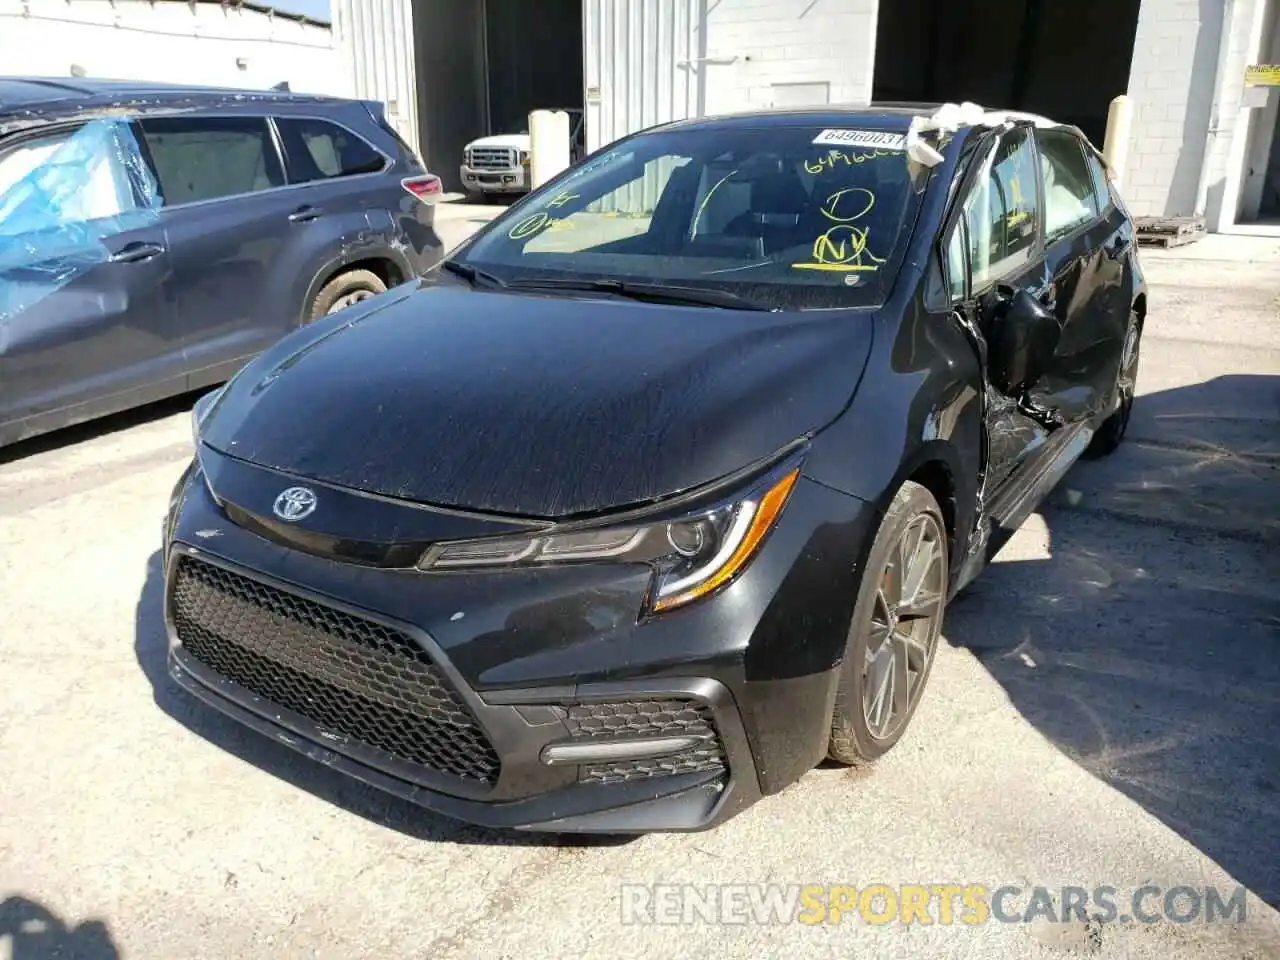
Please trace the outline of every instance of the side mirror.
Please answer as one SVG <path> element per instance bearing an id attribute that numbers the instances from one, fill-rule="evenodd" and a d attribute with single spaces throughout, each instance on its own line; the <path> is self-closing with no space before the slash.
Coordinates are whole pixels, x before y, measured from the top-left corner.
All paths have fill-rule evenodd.
<path id="1" fill-rule="evenodd" d="M 1062 327 L 1052 309 L 1044 305 L 1026 290 L 1004 291 L 991 308 L 991 322 L 988 328 L 988 360 L 991 380 L 996 389 L 1008 396 L 1017 396 L 1037 382 L 1047 371 L 1061 337 Z"/>

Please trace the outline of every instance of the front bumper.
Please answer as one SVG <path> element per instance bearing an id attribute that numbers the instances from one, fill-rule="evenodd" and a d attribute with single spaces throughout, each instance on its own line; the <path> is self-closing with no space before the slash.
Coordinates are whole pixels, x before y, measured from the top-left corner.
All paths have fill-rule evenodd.
<path id="1" fill-rule="evenodd" d="M 589 833 L 701 830 L 712 827 L 797 778 L 824 757 L 847 613 L 825 609 L 823 588 L 809 586 L 804 614 L 795 607 L 796 556 L 822 557 L 834 528 L 856 538 L 865 527 L 865 504 L 814 485 L 788 505 L 794 522 L 780 525 L 742 578 L 714 599 L 640 625 L 628 608 L 645 589 L 633 572 L 606 568 L 506 577 L 503 602 L 517 609 L 495 609 L 493 575 L 445 578 L 341 562 L 292 548 L 230 521 L 196 468 L 182 481 L 166 525 L 165 619 L 170 641 L 169 671 L 181 686 L 232 718 L 349 775 L 444 815 L 492 827 Z M 495 758 L 489 770 L 454 763 L 456 743 L 442 763 L 417 762 L 402 742 L 379 742 L 351 724 L 371 696 L 394 696 L 409 713 L 417 702 L 447 700 L 456 697 L 448 723 L 472 724 Z M 401 639 L 432 670 L 445 693 L 416 693 L 405 684 L 420 676 L 396 653 L 394 677 L 374 662 L 355 701 L 349 665 L 352 622 Z M 181 567 L 193 563 L 222 585 L 221 614 L 193 616 Z M 824 617 L 837 624 L 841 641 L 822 651 Z M 610 760 L 611 750 L 635 748 L 637 738 L 652 755 Z M 300 666 L 307 684 L 279 685 Z M 254 597 L 228 609 L 223 593 Z M 795 636 L 795 623 L 807 620 L 813 637 Z M 474 587 L 490 597 L 488 608 L 475 605 Z M 216 651 L 236 650 L 234 664 Z"/>
<path id="2" fill-rule="evenodd" d="M 520 166 L 506 169 L 474 168 L 464 164 L 460 168 L 461 181 L 467 190 L 488 193 L 509 193 L 524 192 L 529 189 L 528 167 Z"/>

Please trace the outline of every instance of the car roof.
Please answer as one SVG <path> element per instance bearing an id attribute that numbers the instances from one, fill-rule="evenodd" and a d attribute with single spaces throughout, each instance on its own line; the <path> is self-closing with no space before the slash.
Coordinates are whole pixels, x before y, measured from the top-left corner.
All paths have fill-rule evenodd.
<path id="1" fill-rule="evenodd" d="M 905 130 L 916 116 L 931 116 L 943 105 L 936 103 L 875 102 L 865 105 L 834 105 L 809 107 L 760 109 L 750 111 L 689 119 L 672 123 L 670 127 L 689 128 L 729 129 L 734 127 L 807 124 L 836 126 L 857 123 L 878 129 Z"/>
<path id="2" fill-rule="evenodd" d="M 14 77 L 0 76 L 0 115 L 19 113 L 27 115 L 44 111 L 61 111 L 73 106 L 86 110 L 142 100 L 158 106 L 170 102 L 181 102 L 185 104 L 213 105 L 252 98 L 257 101 L 288 102 L 331 100 L 336 98 L 287 92 L 171 84 L 131 80 L 43 77 Z"/>

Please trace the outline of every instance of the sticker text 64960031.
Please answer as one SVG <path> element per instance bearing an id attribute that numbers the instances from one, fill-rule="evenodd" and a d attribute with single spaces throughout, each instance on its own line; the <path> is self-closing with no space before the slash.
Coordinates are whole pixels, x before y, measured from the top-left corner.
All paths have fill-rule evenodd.
<path id="1" fill-rule="evenodd" d="M 814 144 L 899 151 L 906 151 L 906 138 L 904 134 L 885 131 L 842 129 L 827 129 L 818 134 L 813 140 Z"/>

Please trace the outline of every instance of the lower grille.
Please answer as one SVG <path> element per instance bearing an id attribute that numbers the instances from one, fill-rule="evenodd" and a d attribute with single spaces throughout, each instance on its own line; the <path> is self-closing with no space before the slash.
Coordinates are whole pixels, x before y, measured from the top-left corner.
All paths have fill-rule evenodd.
<path id="1" fill-rule="evenodd" d="M 710 709 L 697 700 L 662 700 L 583 704 L 567 708 L 566 726 L 576 742 L 682 736 L 695 738 L 700 742 L 690 749 L 664 757 L 590 764 L 580 767 L 579 781 L 591 783 L 609 783 L 626 782 L 680 774 L 726 770 L 726 760 L 723 747 L 716 731 Z"/>
<path id="2" fill-rule="evenodd" d="M 359 742 L 392 757 L 434 771 L 492 786 L 501 767 L 491 743 L 437 666 L 406 633 L 294 595 L 204 561 L 183 557 L 177 563 L 171 612 L 182 649 L 206 667 L 257 696 L 304 717 L 326 732 Z"/>

